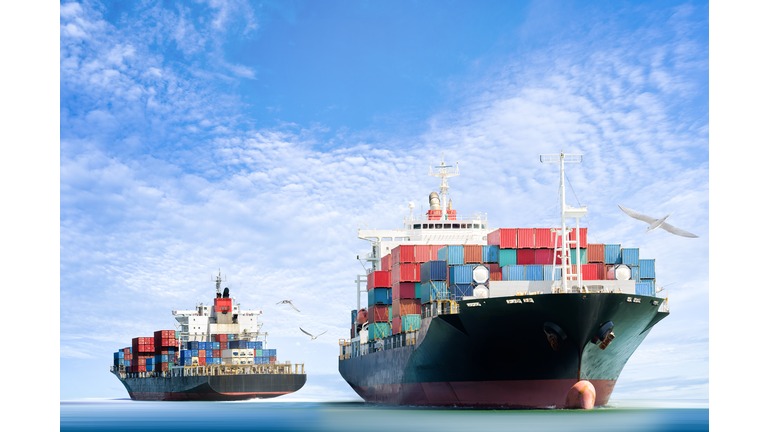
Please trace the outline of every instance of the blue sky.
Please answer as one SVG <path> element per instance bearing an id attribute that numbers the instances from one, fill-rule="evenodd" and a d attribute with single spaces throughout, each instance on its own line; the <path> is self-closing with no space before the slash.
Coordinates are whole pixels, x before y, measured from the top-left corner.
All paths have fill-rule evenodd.
<path id="1" fill-rule="evenodd" d="M 566 201 L 588 206 L 589 241 L 641 248 L 641 258 L 656 258 L 659 284 L 670 285 L 671 315 L 657 326 L 629 361 L 616 387 L 614 398 L 709 399 L 709 273 L 710 192 L 709 95 L 709 8 L 706 2 L 385 2 L 218 2 L 62 2 L 60 9 L 60 142 L 60 398 L 126 397 L 125 389 L 108 372 L 112 352 L 158 329 L 172 328 L 171 311 L 209 300 L 215 289 L 209 278 L 220 268 L 242 307 L 261 309 L 270 343 L 282 361 L 305 362 L 311 378 L 304 390 L 287 398 L 321 400 L 356 397 L 337 374 L 338 339 L 348 337 L 349 312 L 355 305 L 353 281 L 361 269 L 354 255 L 367 251 L 367 242 L 356 239 L 357 224 L 383 229 L 399 226 L 411 200 L 419 212 L 438 183 L 425 173 L 444 151 L 448 162 L 459 162 L 462 174 L 451 180 L 451 198 L 458 213 L 485 212 L 493 227 L 548 227 L 557 222 L 557 168 L 539 163 L 538 153 L 583 152 L 585 163 L 567 168 L 574 191 Z M 644 235 L 645 225 L 622 214 L 616 203 L 657 216 L 675 212 L 670 222 L 702 237 L 691 240 L 656 231 Z M 310 343 L 297 327 L 329 333 Z M 290 297 L 302 313 L 273 305 Z"/>

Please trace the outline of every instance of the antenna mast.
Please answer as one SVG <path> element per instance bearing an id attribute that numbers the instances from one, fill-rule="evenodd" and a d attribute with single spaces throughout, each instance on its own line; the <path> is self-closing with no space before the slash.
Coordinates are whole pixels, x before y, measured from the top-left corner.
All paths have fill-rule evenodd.
<path id="1" fill-rule="evenodd" d="M 431 165 L 428 173 L 430 176 L 439 177 L 441 178 L 440 187 L 441 207 L 442 215 L 447 218 L 447 213 L 446 213 L 448 198 L 448 191 L 449 187 L 447 178 L 459 175 L 458 161 L 454 172 L 450 172 L 449 168 L 454 167 L 449 165 L 445 165 L 444 157 L 444 153 L 443 151 L 441 165 L 434 167 L 439 169 L 436 173 L 432 171 L 432 167 Z"/>
<path id="2" fill-rule="evenodd" d="M 587 212 L 586 206 L 578 208 L 569 207 L 565 203 L 565 174 L 564 163 L 581 163 L 583 159 L 583 154 L 566 154 L 561 150 L 561 154 L 540 154 L 540 161 L 543 163 L 560 163 L 561 221 L 561 226 L 559 233 L 562 240 L 560 245 L 561 267 L 561 289 L 565 292 L 570 292 L 567 283 L 568 277 L 571 276 L 576 276 L 576 285 L 579 291 L 582 291 L 580 252 L 580 241 L 579 218 L 585 216 Z M 572 218 L 576 219 L 576 241 L 566 241 L 567 235 L 565 220 L 567 218 Z M 569 244 L 575 244 L 576 252 L 576 271 L 575 275 L 570 272 L 567 252 Z"/>
<path id="3" fill-rule="evenodd" d="M 215 280 L 211 276 L 211 281 L 216 283 L 216 291 L 217 297 L 220 297 L 220 288 L 221 282 L 226 282 L 226 274 L 224 280 L 221 279 L 220 269 L 219 268 L 219 273 Z"/>

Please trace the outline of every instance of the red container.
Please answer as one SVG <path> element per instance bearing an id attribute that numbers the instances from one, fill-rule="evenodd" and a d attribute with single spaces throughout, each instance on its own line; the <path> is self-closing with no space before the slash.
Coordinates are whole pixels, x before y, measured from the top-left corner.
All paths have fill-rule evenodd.
<path id="1" fill-rule="evenodd" d="M 386 271 L 390 271 L 391 269 L 391 258 L 392 260 L 391 254 L 388 254 L 381 258 L 381 270 Z"/>
<path id="2" fill-rule="evenodd" d="M 206 365 L 206 357 L 204 356 L 198 358 L 198 364 L 202 366 L 205 365 Z"/>
<path id="3" fill-rule="evenodd" d="M 205 357 L 206 355 L 206 350 L 198 350 L 198 357 Z"/>
<path id="4" fill-rule="evenodd" d="M 367 275 L 367 291 L 376 288 L 389 288 L 392 286 L 391 275 L 391 271 L 373 271 Z"/>
<path id="5" fill-rule="evenodd" d="M 391 250 L 392 262 L 390 263 L 394 266 L 395 265 L 409 263 L 416 263 L 415 250 L 415 245 L 400 245 Z"/>
<path id="6" fill-rule="evenodd" d="M 219 349 L 217 350 L 212 350 L 212 356 L 220 358 L 221 356 L 221 350 Z"/>
<path id="7" fill-rule="evenodd" d="M 401 331 L 401 320 L 400 316 L 396 316 L 398 317 L 393 317 L 392 326 L 391 324 L 392 333 L 395 334 L 399 334 Z"/>
<path id="8" fill-rule="evenodd" d="M 605 244 L 587 244 L 587 259 L 588 263 L 604 263 L 604 256 Z"/>
<path id="9" fill-rule="evenodd" d="M 430 257 L 429 261 L 434 261 L 438 260 L 438 250 L 441 248 L 447 246 L 445 245 L 430 245 Z"/>
<path id="10" fill-rule="evenodd" d="M 136 359 L 136 365 L 145 365 L 146 363 L 146 357 L 140 357 Z"/>
<path id="11" fill-rule="evenodd" d="M 400 299 L 398 300 L 393 300 L 392 311 L 393 321 L 395 317 L 398 317 L 404 315 L 421 314 L 421 304 L 420 299 Z"/>
<path id="12" fill-rule="evenodd" d="M 502 249 L 514 249 L 518 247 L 517 237 L 518 233 L 518 229 L 511 229 L 508 228 L 504 229 L 499 229 L 488 234 L 487 237 L 487 241 L 488 245 L 498 245 Z"/>
<path id="13" fill-rule="evenodd" d="M 606 280 L 606 266 L 603 264 L 595 264 L 597 269 L 596 271 L 597 277 L 596 281 L 597 280 Z"/>
<path id="14" fill-rule="evenodd" d="M 162 345 L 160 346 L 167 347 L 173 347 L 177 346 L 177 340 L 175 339 L 162 339 Z"/>
<path id="15" fill-rule="evenodd" d="M 582 281 L 587 280 L 598 280 L 598 268 L 599 264 L 581 264 L 581 277 Z M 571 273 L 575 275 L 577 266 L 575 264 L 571 266 Z"/>
<path id="16" fill-rule="evenodd" d="M 535 236 L 536 228 L 518 228 L 517 233 L 517 248 L 535 248 Z"/>
<path id="17" fill-rule="evenodd" d="M 482 245 L 464 245 L 464 260 L 465 264 L 478 264 L 482 263 L 482 249 L 483 249 Z"/>
<path id="18" fill-rule="evenodd" d="M 517 249 L 517 265 L 531 265 L 535 264 L 535 255 L 536 249 Z"/>
<path id="19" fill-rule="evenodd" d="M 389 305 L 372 305 L 369 310 L 373 313 L 368 313 L 369 324 L 376 322 L 389 322 Z"/>
<path id="20" fill-rule="evenodd" d="M 535 253 L 534 264 L 541 265 L 553 265 L 554 253 L 555 253 L 554 249 L 534 249 Z"/>
<path id="21" fill-rule="evenodd" d="M 488 278 L 492 281 L 501 281 L 502 279 L 502 274 L 501 269 L 498 263 L 490 263 L 485 265 L 489 266 L 490 278 Z"/>
<path id="22" fill-rule="evenodd" d="M 270 364 L 275 364 L 277 361 L 276 355 L 275 357 L 269 357 Z"/>
<path id="23" fill-rule="evenodd" d="M 161 371 L 168 371 L 169 369 L 169 363 L 167 362 L 162 362 L 161 365 Z"/>
<path id="24" fill-rule="evenodd" d="M 415 282 L 399 282 L 394 284 L 393 283 L 392 293 L 392 297 L 393 301 L 399 299 L 415 299 Z"/>
<path id="25" fill-rule="evenodd" d="M 393 265 L 391 275 L 391 282 L 392 284 L 400 282 L 420 282 L 420 264 L 400 264 L 398 265 Z"/>
<path id="26" fill-rule="evenodd" d="M 430 245 L 415 245 L 414 251 L 415 257 L 415 261 L 413 262 L 420 263 L 430 261 Z"/>
<path id="27" fill-rule="evenodd" d="M 228 340 L 227 334 L 216 334 L 215 337 L 215 341 L 218 342 L 227 342 Z"/>
<path id="28" fill-rule="evenodd" d="M 554 234 L 550 228 L 535 228 L 535 248 L 554 248 Z"/>
<path id="29" fill-rule="evenodd" d="M 134 366 L 134 372 L 146 372 L 146 366 L 144 365 L 136 365 L 138 366 Z"/>

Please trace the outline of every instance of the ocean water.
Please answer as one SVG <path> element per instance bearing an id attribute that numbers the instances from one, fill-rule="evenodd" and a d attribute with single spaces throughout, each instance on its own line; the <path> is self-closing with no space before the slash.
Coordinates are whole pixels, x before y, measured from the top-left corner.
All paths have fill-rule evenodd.
<path id="1" fill-rule="evenodd" d="M 591 410 L 493 410 L 408 407 L 386 407 L 357 402 L 271 402 L 257 401 L 235 402 L 148 402 L 125 399 L 106 399 L 82 401 L 61 401 L 60 406 L 60 431 L 185 431 L 331 431 L 368 432 L 441 431 L 544 431 L 561 432 L 588 431 L 592 432 L 611 431 L 709 431 L 709 409 L 705 406 L 682 406 L 664 408 L 618 403 Z"/>

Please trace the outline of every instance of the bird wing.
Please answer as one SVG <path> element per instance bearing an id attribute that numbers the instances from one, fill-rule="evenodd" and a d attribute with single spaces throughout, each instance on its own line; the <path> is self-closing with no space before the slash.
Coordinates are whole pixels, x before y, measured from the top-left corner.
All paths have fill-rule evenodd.
<path id="1" fill-rule="evenodd" d="M 304 333 L 310 336 L 314 336 L 312 335 L 306 331 L 304 330 L 300 327 L 300 330 Z"/>
<path id="2" fill-rule="evenodd" d="M 300 312 L 289 300 L 287 303 L 298 312 Z"/>
<path id="3" fill-rule="evenodd" d="M 671 225 L 667 223 L 664 223 L 660 225 L 660 229 L 661 228 L 673 234 L 674 234 L 685 237 L 692 238 L 698 238 L 699 236 L 684 230 Z"/>
<path id="4" fill-rule="evenodd" d="M 658 219 L 654 218 L 644 215 L 638 212 L 622 206 L 618 205 L 619 208 L 624 212 L 633 218 L 643 221 L 650 224 L 651 224 Z"/>
<path id="5" fill-rule="evenodd" d="M 321 336 L 321 335 L 326 333 L 327 331 L 327 330 L 317 335 L 317 337 Z"/>

